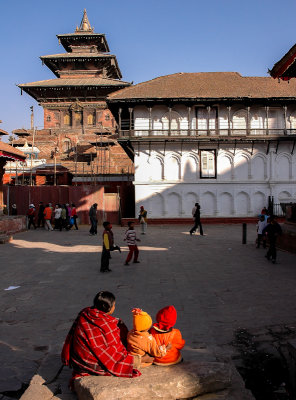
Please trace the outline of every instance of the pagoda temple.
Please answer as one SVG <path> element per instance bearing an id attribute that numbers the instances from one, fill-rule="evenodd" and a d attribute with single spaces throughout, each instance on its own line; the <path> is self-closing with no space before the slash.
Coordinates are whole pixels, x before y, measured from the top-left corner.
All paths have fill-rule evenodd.
<path id="1" fill-rule="evenodd" d="M 115 132 L 116 122 L 105 101 L 108 94 L 131 85 L 121 80 L 122 75 L 115 55 L 111 54 L 105 35 L 95 33 L 89 22 L 85 9 L 80 26 L 72 33 L 57 35 L 59 42 L 64 48 L 66 52 L 57 54 L 41 56 L 42 63 L 46 65 L 55 75 L 54 79 L 33 82 L 18 85 L 20 89 L 30 95 L 44 108 L 44 129 L 36 130 L 33 122 L 29 130 L 19 129 L 12 132 L 19 137 L 13 144 L 19 147 L 24 146 L 31 146 L 39 149 L 38 158 L 46 160 L 46 165 L 42 165 L 43 180 L 37 180 L 46 184 L 52 184 L 53 169 L 66 168 L 69 172 L 69 180 L 61 182 L 55 177 L 55 184 L 96 182 L 109 179 L 115 181 L 126 180 L 126 176 L 133 173 L 133 164 L 117 142 Z"/>

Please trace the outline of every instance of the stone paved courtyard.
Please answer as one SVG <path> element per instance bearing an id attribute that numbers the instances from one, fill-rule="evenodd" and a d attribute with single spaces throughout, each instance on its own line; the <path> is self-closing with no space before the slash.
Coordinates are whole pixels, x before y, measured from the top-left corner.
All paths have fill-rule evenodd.
<path id="1" fill-rule="evenodd" d="M 186 226 L 149 226 L 147 236 L 140 235 L 140 264 L 123 266 L 127 250 L 122 239 L 126 228 L 114 227 L 115 242 L 124 248 L 122 254 L 114 251 L 111 262 L 112 274 L 99 274 L 99 265 L 101 234 L 97 237 L 88 235 L 88 227 L 83 227 L 78 231 L 62 232 L 32 231 L 16 234 L 12 243 L 0 246 L 1 279 L 0 294 L 1 298 L 0 351 L 1 362 L 0 393 L 6 392 L 2 399 L 9 399 L 9 393 L 19 390 L 22 383 L 27 383 L 47 356 L 48 365 L 44 367 L 44 377 L 49 378 L 54 376 L 59 366 L 58 357 L 64 339 L 79 310 L 91 304 L 94 296 L 99 290 L 109 290 L 115 293 L 117 299 L 115 316 L 119 316 L 131 327 L 131 308 L 140 307 L 154 316 L 159 308 L 173 303 L 179 312 L 177 326 L 182 332 L 188 348 L 198 349 L 202 357 L 211 359 L 211 354 L 231 354 L 232 349 L 229 344 L 233 339 L 233 333 L 238 328 L 259 330 L 269 325 L 290 324 L 296 322 L 296 256 L 285 252 L 278 251 L 278 264 L 273 265 L 264 258 L 264 250 L 255 248 L 254 242 L 256 234 L 254 225 L 248 225 L 248 245 L 241 245 L 241 225 L 209 225 L 204 227 L 205 236 L 189 235 Z M 58 399 L 76 398 L 62 388 L 63 395 L 56 395 Z M 62 387 L 66 387 L 69 373 L 65 371 Z M 21 286 L 13 290 L 5 290 L 10 286 Z"/>

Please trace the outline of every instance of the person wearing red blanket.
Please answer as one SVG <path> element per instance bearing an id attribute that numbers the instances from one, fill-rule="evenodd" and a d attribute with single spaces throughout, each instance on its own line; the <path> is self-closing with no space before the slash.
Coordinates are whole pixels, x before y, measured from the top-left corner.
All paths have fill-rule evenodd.
<path id="1" fill-rule="evenodd" d="M 64 344 L 61 356 L 63 364 L 73 368 L 71 387 L 75 378 L 88 375 L 101 375 L 131 378 L 140 376 L 141 374 L 137 369 L 141 362 L 139 357 L 130 355 L 123 344 L 121 339 L 126 340 L 127 333 L 127 329 L 122 321 L 111 316 L 115 309 L 115 297 L 112 293 L 105 291 L 101 291 L 95 296 L 93 306 L 85 308 L 79 313 L 68 334 Z"/>

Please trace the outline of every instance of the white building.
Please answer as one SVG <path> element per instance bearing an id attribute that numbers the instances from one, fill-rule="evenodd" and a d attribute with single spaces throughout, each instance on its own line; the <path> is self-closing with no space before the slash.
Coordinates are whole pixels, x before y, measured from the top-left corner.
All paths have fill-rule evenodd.
<path id="1" fill-rule="evenodd" d="M 202 217 L 250 217 L 258 215 L 263 206 L 267 206 L 269 196 L 273 197 L 275 203 L 288 203 L 296 200 L 296 82 L 280 82 L 268 77 L 243 77 L 237 73 L 182 73 L 165 76 L 124 89 L 109 96 L 109 106 L 117 119 L 119 130 L 119 142 L 134 161 L 135 167 L 135 190 L 136 212 L 141 204 L 147 209 L 150 218 L 186 218 L 191 216 L 192 207 L 196 201 L 200 202 Z"/>

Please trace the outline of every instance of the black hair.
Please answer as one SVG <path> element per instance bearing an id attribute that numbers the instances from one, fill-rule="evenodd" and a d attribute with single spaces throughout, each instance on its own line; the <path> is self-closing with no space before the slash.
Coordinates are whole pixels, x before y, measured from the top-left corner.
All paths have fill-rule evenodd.
<path id="1" fill-rule="evenodd" d="M 110 222 L 109 221 L 105 221 L 103 224 L 104 229 L 105 228 L 109 225 L 110 225 Z"/>
<path id="2" fill-rule="evenodd" d="M 128 227 L 130 227 L 134 222 L 133 221 L 129 221 L 128 223 Z"/>
<path id="3" fill-rule="evenodd" d="M 93 307 L 100 311 L 107 313 L 111 310 L 115 302 L 115 297 L 111 292 L 105 291 L 99 291 L 101 292 L 97 293 L 93 301 Z"/>
<path id="4" fill-rule="evenodd" d="M 72 207 L 75 207 L 75 205 L 76 204 L 72 203 Z"/>

